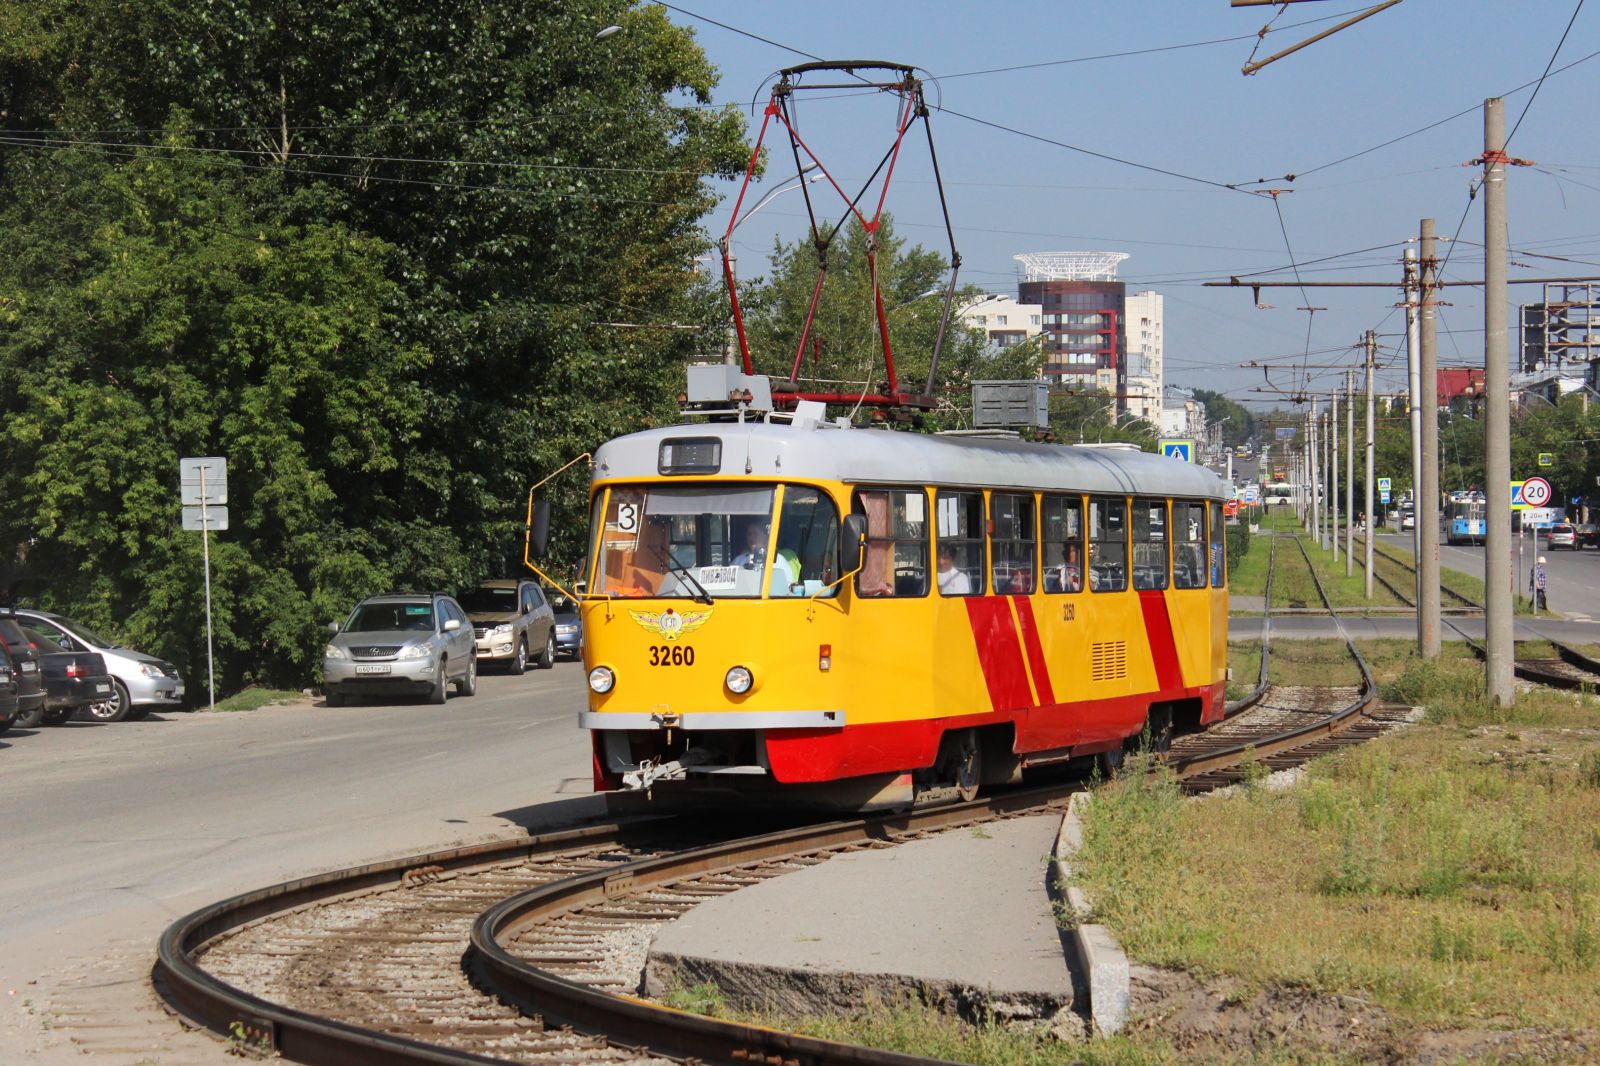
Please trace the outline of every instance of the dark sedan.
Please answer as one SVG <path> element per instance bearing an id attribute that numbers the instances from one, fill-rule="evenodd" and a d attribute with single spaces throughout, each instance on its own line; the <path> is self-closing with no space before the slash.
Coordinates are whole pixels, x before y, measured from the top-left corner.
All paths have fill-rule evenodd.
<path id="1" fill-rule="evenodd" d="M 18 705 L 16 673 L 13 669 L 12 659 L 3 641 L 0 641 L 0 735 L 9 730 L 17 714 Z"/>
<path id="2" fill-rule="evenodd" d="M 45 694 L 39 666 L 39 652 L 34 642 L 27 637 L 15 616 L 2 616 L 0 620 L 0 639 L 5 643 L 13 661 L 14 675 L 17 679 L 18 709 L 13 725 L 19 728 L 35 728 L 45 719 Z"/>
<path id="3" fill-rule="evenodd" d="M 46 724 L 58 725 L 70 720 L 80 708 L 113 698 L 113 680 L 100 653 L 62 643 L 66 638 L 56 640 L 24 626 L 24 632 L 36 646 L 39 653 L 39 666 L 46 695 L 43 720 Z"/>
<path id="4" fill-rule="evenodd" d="M 1600 548 L 1600 525 L 1591 523 L 1577 525 L 1576 530 L 1577 543 L 1579 548 L 1590 547 Z"/>
<path id="5" fill-rule="evenodd" d="M 576 603 L 565 594 L 554 589 L 546 589 L 546 596 L 554 613 L 554 634 L 556 655 L 560 657 L 578 658 L 581 654 L 582 638 L 582 625 Z"/>

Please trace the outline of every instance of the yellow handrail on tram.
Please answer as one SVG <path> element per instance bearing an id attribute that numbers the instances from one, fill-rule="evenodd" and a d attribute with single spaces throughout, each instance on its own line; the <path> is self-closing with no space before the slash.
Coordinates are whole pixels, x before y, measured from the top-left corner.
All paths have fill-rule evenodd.
<path id="1" fill-rule="evenodd" d="M 576 464 L 592 457 L 592 453 L 586 452 L 567 463 L 530 488 L 528 494 L 524 544 L 524 564 L 549 585 L 554 586 L 573 602 L 578 602 L 588 594 L 579 594 L 567 588 L 561 582 L 538 567 L 531 559 L 531 531 L 534 494 L 538 489 Z"/>

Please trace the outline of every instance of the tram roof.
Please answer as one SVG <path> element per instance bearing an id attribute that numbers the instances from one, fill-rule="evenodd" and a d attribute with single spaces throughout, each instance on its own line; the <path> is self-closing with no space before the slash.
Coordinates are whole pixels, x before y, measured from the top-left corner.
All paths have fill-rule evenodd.
<path id="1" fill-rule="evenodd" d="M 1008 489 L 1225 498 L 1223 480 L 1203 466 L 1142 452 L 1026 442 L 1013 439 L 942 435 L 827 426 L 808 428 L 774 422 L 683 424 L 631 434 L 605 443 L 594 454 L 595 481 L 657 478 L 661 442 L 684 438 L 716 438 L 722 440 L 722 474 L 763 478 L 833 480 L 855 484 L 921 484 Z"/>

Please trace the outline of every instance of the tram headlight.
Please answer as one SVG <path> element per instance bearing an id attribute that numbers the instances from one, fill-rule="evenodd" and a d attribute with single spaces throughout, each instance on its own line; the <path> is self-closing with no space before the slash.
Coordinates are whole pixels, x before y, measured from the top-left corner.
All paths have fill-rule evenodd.
<path id="1" fill-rule="evenodd" d="M 736 666 L 729 669 L 725 678 L 725 684 L 729 691 L 736 695 L 741 695 L 750 691 L 755 681 L 750 670 L 743 666 Z"/>
<path id="2" fill-rule="evenodd" d="M 609 668 L 604 666 L 597 666 L 588 674 L 588 681 L 590 689 L 598 694 L 605 694 L 613 689 L 615 682 L 614 672 Z"/>

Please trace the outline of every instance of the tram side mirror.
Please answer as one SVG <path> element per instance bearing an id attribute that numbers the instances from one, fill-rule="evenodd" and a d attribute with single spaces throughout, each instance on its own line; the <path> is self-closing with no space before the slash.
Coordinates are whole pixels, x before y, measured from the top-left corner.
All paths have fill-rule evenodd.
<path id="1" fill-rule="evenodd" d="M 548 543 L 550 519 L 550 504 L 548 500 L 541 500 L 534 503 L 531 514 L 529 530 L 529 543 L 533 557 L 541 557 L 545 554 Z"/>
<path id="2" fill-rule="evenodd" d="M 841 559 L 846 574 L 860 569 L 863 564 L 867 524 L 865 515 L 849 514 L 842 520 Z"/>

